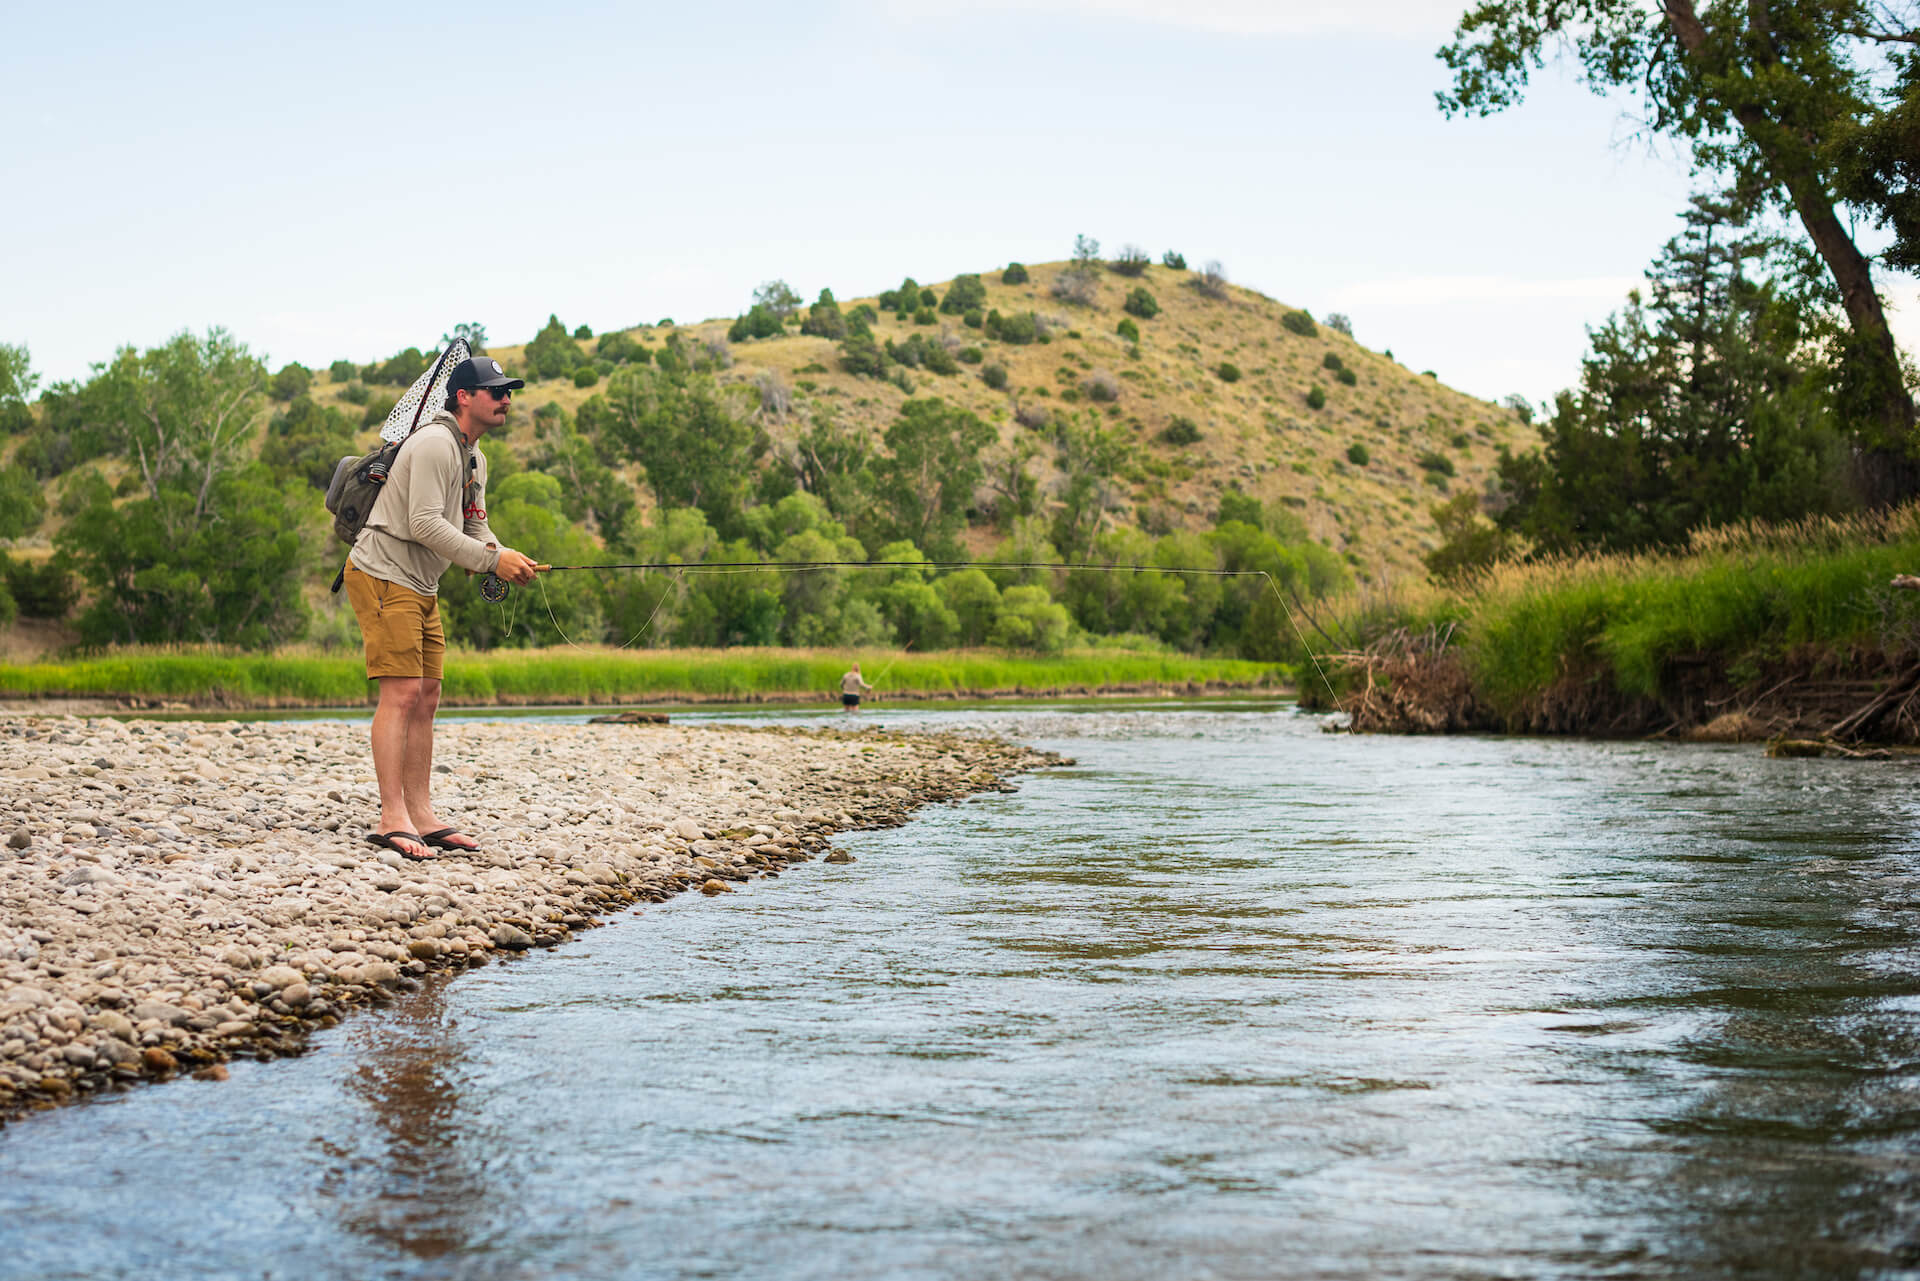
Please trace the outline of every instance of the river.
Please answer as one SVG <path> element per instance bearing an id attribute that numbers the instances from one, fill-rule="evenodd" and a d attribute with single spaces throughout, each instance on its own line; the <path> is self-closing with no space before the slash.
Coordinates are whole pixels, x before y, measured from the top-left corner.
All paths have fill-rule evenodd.
<path id="1" fill-rule="evenodd" d="M 1026 778 L 1021 791 L 928 810 L 904 828 L 842 837 L 857 863 L 809 864 L 716 901 L 684 895 L 550 951 L 460 976 L 322 1034 L 302 1059 L 233 1065 L 230 1081 L 145 1087 L 0 1130 L 0 1275 L 38 1278 L 658 1278 L 1889 1277 L 1920 1275 L 1920 812 L 1906 763 L 1767 759 L 1753 746 L 1327 736 L 1314 718 L 1274 705 L 1092 706 L 888 712 L 865 723 L 982 726 L 1075 756 L 1079 764 Z"/>

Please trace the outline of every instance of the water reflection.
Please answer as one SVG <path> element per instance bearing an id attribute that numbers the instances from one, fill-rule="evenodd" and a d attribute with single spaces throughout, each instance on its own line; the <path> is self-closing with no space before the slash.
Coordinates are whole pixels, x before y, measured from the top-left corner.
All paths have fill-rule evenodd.
<path id="1" fill-rule="evenodd" d="M 346 1095 L 338 1129 L 315 1141 L 333 1159 L 319 1189 L 344 1230 L 425 1260 L 477 1251 L 506 1197 L 476 1143 L 477 1118 L 465 1099 L 464 1072 L 472 1046 L 446 1005 L 446 979 L 438 978 L 379 1018 L 349 1023 L 346 1052 L 356 1065 L 343 1081 Z"/>

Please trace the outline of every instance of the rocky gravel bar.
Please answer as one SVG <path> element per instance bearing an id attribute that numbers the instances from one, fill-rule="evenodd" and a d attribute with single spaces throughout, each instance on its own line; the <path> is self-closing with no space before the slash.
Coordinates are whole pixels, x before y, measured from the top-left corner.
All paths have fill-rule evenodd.
<path id="1" fill-rule="evenodd" d="M 436 733 L 435 802 L 441 816 L 481 841 L 483 852 L 412 863 L 362 840 L 378 813 L 365 724 L 156 722 L 0 716 L 0 1121 L 146 1080 L 224 1076 L 223 1060 L 299 1053 L 312 1030 L 417 986 L 421 976 L 561 944 L 610 913 L 693 889 L 715 895 L 807 860 L 851 861 L 829 843 L 836 832 L 900 825 L 921 805 L 1011 787 L 1011 775 L 1065 760 L 993 738 L 870 730 L 444 722 Z"/>

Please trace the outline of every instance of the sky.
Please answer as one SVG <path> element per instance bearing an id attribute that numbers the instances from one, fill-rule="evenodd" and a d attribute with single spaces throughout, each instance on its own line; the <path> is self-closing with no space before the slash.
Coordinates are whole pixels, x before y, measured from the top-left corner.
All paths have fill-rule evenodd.
<path id="1" fill-rule="evenodd" d="M 524 342 L 551 314 L 598 331 L 671 317 L 683 322 L 739 313 L 764 280 L 856 298 L 899 283 L 1068 257 L 1076 234 L 1222 264 L 1231 280 L 1317 314 L 1347 313 L 1359 340 L 1479 397 L 1544 399 L 1577 381 L 1588 332 L 1618 306 L 1668 236 L 1692 186 L 1683 155 L 1639 141 L 1622 103 L 1592 96 L 1563 68 L 1542 72 L 1524 106 L 1488 120 L 1444 119 L 1433 98 L 1448 82 L 1436 57 L 1464 5 L 1417 0 L 1332 5 L 1282 0 L 739 0 L 727 5 L 473 3 L 458 7 L 48 4 L 11 12 L 0 60 L 0 118 L 10 122 L 0 175 L 0 341 L 27 345 L 43 381 L 80 378 L 119 348 L 222 325 L 273 364 L 374 360 L 477 320 L 497 344 Z M 1920 288 L 1896 276 L 1887 289 L 1907 349 L 1920 351 Z"/>

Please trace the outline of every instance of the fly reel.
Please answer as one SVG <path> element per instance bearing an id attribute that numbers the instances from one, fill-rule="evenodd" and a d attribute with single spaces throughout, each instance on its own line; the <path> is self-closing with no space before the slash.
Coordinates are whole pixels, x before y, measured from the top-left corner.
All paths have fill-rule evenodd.
<path id="1" fill-rule="evenodd" d="M 482 579 L 478 589 L 482 599 L 490 603 L 499 604 L 507 598 L 511 586 L 494 573 L 488 572 Z"/>

